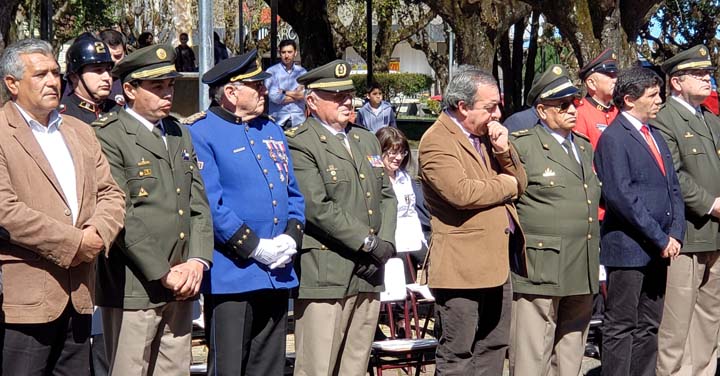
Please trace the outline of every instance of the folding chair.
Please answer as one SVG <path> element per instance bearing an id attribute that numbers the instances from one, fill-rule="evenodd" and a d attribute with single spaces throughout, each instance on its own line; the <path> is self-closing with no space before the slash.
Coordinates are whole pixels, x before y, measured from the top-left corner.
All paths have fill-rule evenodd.
<path id="1" fill-rule="evenodd" d="M 383 370 L 401 368 L 409 374 L 412 367 L 416 369 L 416 375 L 420 375 L 422 365 L 434 363 L 434 356 L 437 345 L 437 339 L 426 339 L 421 337 L 417 308 L 412 302 L 414 298 L 414 293 L 410 293 L 405 282 L 405 275 L 403 263 L 398 257 L 389 260 L 385 267 L 385 292 L 381 294 L 381 302 L 387 310 L 392 339 L 373 342 L 368 370 L 372 376 L 376 368 L 378 376 L 382 376 Z M 395 339 L 394 322 L 391 303 L 402 304 L 405 321 L 405 331 L 407 338 L 401 339 Z M 409 306 L 412 306 L 412 318 L 415 324 L 415 336 L 410 328 L 410 317 Z"/>

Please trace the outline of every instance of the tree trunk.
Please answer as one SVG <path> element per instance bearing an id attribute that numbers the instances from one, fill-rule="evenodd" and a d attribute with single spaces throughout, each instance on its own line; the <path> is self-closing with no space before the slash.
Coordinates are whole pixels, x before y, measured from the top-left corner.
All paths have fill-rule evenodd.
<path id="1" fill-rule="evenodd" d="M 0 8 L 0 51 L 2 51 L 6 45 L 8 45 L 13 42 L 10 37 L 9 32 L 11 28 L 11 24 L 14 22 L 18 7 L 20 3 L 20 0 L 3 0 L 4 4 Z"/>
<path id="2" fill-rule="evenodd" d="M 327 5 L 325 0 L 305 0 L 301 1 L 289 0 L 278 0 L 278 11 L 281 18 L 290 24 L 299 37 L 300 43 L 300 51 L 303 67 L 309 70 L 316 67 L 327 63 L 342 56 L 344 51 L 336 50 L 333 39 L 331 27 L 325 10 Z"/>
<path id="3" fill-rule="evenodd" d="M 488 71 L 492 70 L 496 49 L 502 37 L 508 30 L 510 26 L 528 15 L 531 9 L 527 4 L 514 0 L 421 0 L 427 5 L 447 23 L 451 26 L 456 35 L 456 46 L 460 64 L 472 64 Z"/>
<path id="4" fill-rule="evenodd" d="M 535 77 L 535 62 L 537 55 L 538 44 L 539 22 L 540 12 L 536 11 L 533 11 L 531 19 L 531 27 L 525 67 L 523 98 L 523 102 L 532 86 L 532 83 Z M 530 103 L 524 103 L 528 106 L 533 105 Z"/>

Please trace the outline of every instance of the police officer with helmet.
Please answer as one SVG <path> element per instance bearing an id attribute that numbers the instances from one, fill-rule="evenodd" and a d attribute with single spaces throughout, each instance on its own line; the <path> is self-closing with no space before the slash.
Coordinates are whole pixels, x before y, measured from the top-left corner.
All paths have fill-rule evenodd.
<path id="1" fill-rule="evenodd" d="M 77 38 L 67 51 L 66 60 L 67 65 L 65 74 L 70 88 L 61 99 L 61 113 L 76 117 L 89 124 L 98 119 L 101 113 L 109 112 L 113 108 L 119 104 L 108 98 L 111 92 L 113 80 L 110 72 L 114 65 L 107 45 L 89 33 L 84 33 Z"/>

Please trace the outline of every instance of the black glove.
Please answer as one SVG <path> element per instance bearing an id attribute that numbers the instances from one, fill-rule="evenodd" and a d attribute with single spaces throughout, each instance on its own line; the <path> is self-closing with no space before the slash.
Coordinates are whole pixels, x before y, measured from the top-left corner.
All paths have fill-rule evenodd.
<path id="1" fill-rule="evenodd" d="M 358 258 L 355 273 L 358 277 L 367 282 L 373 286 L 379 286 L 383 284 L 384 280 L 384 270 L 382 265 L 377 265 L 375 259 L 368 254 L 363 252 Z"/>
<path id="2" fill-rule="evenodd" d="M 388 260 L 396 255 L 396 251 L 395 246 L 391 243 L 387 241 L 378 238 L 376 245 L 369 254 L 373 259 L 376 262 L 381 266 L 385 265 Z"/>

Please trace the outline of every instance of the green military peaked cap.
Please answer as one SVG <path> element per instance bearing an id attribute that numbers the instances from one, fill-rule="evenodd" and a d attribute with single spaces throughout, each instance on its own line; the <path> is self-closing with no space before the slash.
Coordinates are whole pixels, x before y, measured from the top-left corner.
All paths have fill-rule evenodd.
<path id="1" fill-rule="evenodd" d="M 565 98 L 575 95 L 580 91 L 571 81 L 566 68 L 558 64 L 554 64 L 547 69 L 538 79 L 534 81 L 527 98 L 527 103 L 533 105 L 537 102 L 541 102 Z"/>
<path id="2" fill-rule="evenodd" d="M 112 71 L 112 75 L 121 79 L 122 83 L 138 80 L 157 80 L 177 77 L 181 75 L 176 70 L 174 63 L 175 59 L 175 52 L 173 47 L 169 45 L 157 44 L 138 49 L 121 60 L 117 64 Z"/>
<path id="3" fill-rule="evenodd" d="M 355 89 L 353 82 L 350 77 L 350 73 L 351 67 L 345 60 L 336 60 L 314 69 L 300 76 L 297 80 L 299 84 L 304 85 L 306 89 L 319 90 L 323 91 L 338 92 L 353 90 Z"/>
<path id="4" fill-rule="evenodd" d="M 681 52 L 671 58 L 666 60 L 661 66 L 663 72 L 668 75 L 672 75 L 677 72 L 687 70 L 714 70 L 716 69 L 712 64 L 711 58 L 707 47 L 703 45 L 698 45 Z"/>

